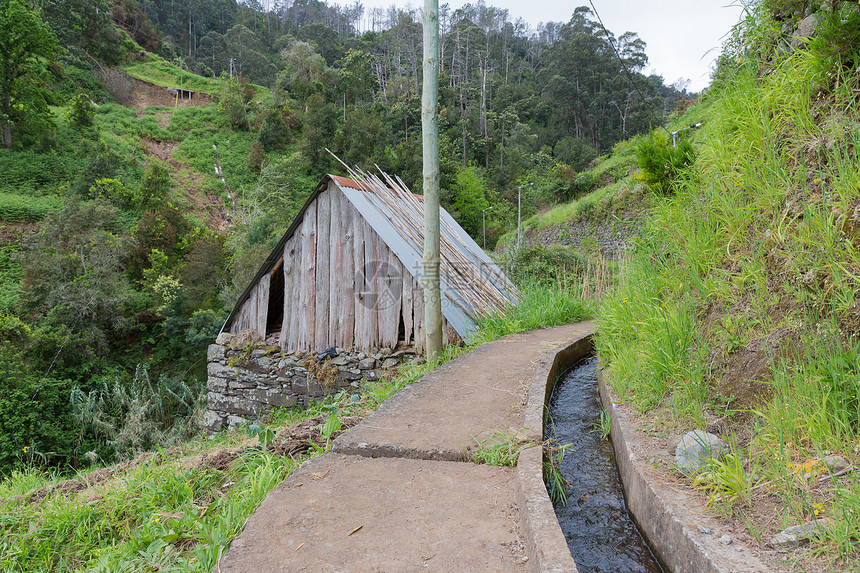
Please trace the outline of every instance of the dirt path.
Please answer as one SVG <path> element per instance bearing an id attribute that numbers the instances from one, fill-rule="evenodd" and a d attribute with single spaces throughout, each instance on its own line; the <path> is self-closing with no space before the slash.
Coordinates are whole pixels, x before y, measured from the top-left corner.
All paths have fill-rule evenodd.
<path id="1" fill-rule="evenodd" d="M 519 530 L 520 516 L 516 502 L 517 470 L 461 461 L 478 439 L 486 438 L 496 430 L 515 431 L 523 425 L 527 392 L 543 354 L 594 329 L 590 322 L 506 337 L 484 346 L 440 368 L 395 395 L 376 412 L 335 440 L 334 451 L 306 462 L 266 498 L 215 570 L 258 572 L 290 571 L 343 572 L 428 570 L 433 571 L 527 571 L 529 566 Z"/>
<path id="2" fill-rule="evenodd" d="M 223 233 L 228 225 L 226 210 L 221 199 L 211 192 L 207 187 L 201 176 L 193 171 L 187 164 L 176 159 L 173 154 L 179 143 L 175 141 L 158 140 L 143 136 L 141 139 L 143 146 L 144 153 L 170 165 L 171 169 L 171 174 L 180 189 L 184 190 L 184 196 L 188 199 L 192 211 L 206 221 L 209 228 Z"/>

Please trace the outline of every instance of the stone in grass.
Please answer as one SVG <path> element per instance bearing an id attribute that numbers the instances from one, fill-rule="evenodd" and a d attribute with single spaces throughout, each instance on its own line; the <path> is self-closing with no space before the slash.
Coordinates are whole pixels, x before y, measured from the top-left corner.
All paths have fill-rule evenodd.
<path id="1" fill-rule="evenodd" d="M 821 459 L 821 463 L 833 474 L 838 473 L 848 468 L 849 464 L 847 460 L 844 457 L 836 455 L 828 455 Z"/>
<path id="2" fill-rule="evenodd" d="M 383 361 L 383 362 L 381 366 L 383 369 L 388 369 L 393 368 L 399 365 L 399 360 L 395 358 L 388 358 Z"/>
<path id="3" fill-rule="evenodd" d="M 812 537 L 823 531 L 823 528 L 830 522 L 827 520 L 819 520 L 790 527 L 775 535 L 769 542 L 772 547 L 779 548 L 790 548 L 795 547 L 808 540 Z"/>
<path id="4" fill-rule="evenodd" d="M 730 450 L 729 446 L 717 436 L 700 430 L 695 430 L 684 435 L 679 442 L 675 451 L 675 463 L 680 470 L 686 472 L 694 472 L 707 464 L 708 460 L 713 458 L 722 459 Z"/>

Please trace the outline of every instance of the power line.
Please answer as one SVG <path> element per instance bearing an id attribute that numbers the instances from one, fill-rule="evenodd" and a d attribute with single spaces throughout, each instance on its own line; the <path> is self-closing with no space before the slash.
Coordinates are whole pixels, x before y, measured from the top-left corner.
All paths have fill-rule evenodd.
<path id="1" fill-rule="evenodd" d="M 648 110 L 655 124 L 660 126 L 669 134 L 662 121 L 658 119 L 653 109 L 637 86 L 627 65 L 621 57 L 614 41 L 608 40 L 625 73 L 631 85 L 640 97 Z M 592 0 L 588 1 L 604 32 L 608 39 L 612 37 L 610 33 L 605 26 Z"/>

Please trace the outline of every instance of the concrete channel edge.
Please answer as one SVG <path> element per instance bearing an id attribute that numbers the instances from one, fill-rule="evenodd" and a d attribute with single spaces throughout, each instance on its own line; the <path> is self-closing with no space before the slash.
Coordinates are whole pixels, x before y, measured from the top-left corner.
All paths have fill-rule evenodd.
<path id="1" fill-rule="evenodd" d="M 576 573 L 577 569 L 560 526 L 543 480 L 543 449 L 535 447 L 522 451 L 517 464 L 518 482 L 517 500 L 520 510 L 521 524 L 531 571 L 535 573 Z M 586 333 L 570 343 L 547 353 L 540 363 L 535 374 L 528 394 L 524 419 L 524 426 L 527 436 L 542 440 L 547 403 L 555 383 L 562 372 L 593 351 L 592 333 Z"/>
<path id="2" fill-rule="evenodd" d="M 654 482 L 636 465 L 643 462 L 634 451 L 636 446 L 630 444 L 635 430 L 614 401 L 602 375 L 597 376 L 602 405 L 611 417 L 611 437 L 628 509 L 661 563 L 674 573 L 766 572 L 770 569 L 749 552 L 735 555 L 721 547 L 714 540 L 699 534 L 692 521 L 706 519 L 703 515 L 684 517 L 681 504 L 672 500 L 672 493 Z M 528 448 L 520 454 L 517 466 L 518 478 L 517 502 L 520 508 L 521 525 L 531 572 L 536 573 L 576 573 L 577 569 L 558 521 L 543 479 L 543 453 L 541 448 Z M 563 372 L 593 352 L 593 333 L 586 333 L 569 343 L 547 353 L 539 364 L 528 394 L 524 422 L 526 436 L 542 439 L 547 403 L 557 380 Z"/>
<path id="3" fill-rule="evenodd" d="M 619 407 L 602 373 L 598 369 L 598 384 L 602 405 L 611 418 L 611 438 L 628 510 L 660 562 L 672 573 L 761 573 L 772 570 L 747 549 L 721 545 L 715 535 L 702 534 L 696 524 L 709 525 L 716 530 L 716 525 L 702 512 L 691 509 L 689 496 L 682 492 L 673 491 L 650 478 L 643 469 L 649 460 L 639 452 L 638 432 L 629 413 Z"/>

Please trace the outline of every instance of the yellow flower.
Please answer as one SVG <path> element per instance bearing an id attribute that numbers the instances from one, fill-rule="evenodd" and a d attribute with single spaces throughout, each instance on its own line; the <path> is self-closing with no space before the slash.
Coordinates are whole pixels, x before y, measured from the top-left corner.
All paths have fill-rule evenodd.
<path id="1" fill-rule="evenodd" d="M 26 446 L 22 448 L 22 451 L 25 453 L 27 453 L 30 448 L 29 446 Z"/>
<path id="2" fill-rule="evenodd" d="M 625 297 L 622 302 L 625 303 L 629 302 L 628 301 L 628 298 L 626 297 Z"/>
<path id="3" fill-rule="evenodd" d="M 815 503 L 812 505 L 814 512 L 814 514 L 817 516 L 822 514 L 825 513 L 824 504 L 822 503 Z"/>
<path id="4" fill-rule="evenodd" d="M 815 178 L 813 181 L 814 184 L 819 184 L 823 181 L 819 178 Z"/>

